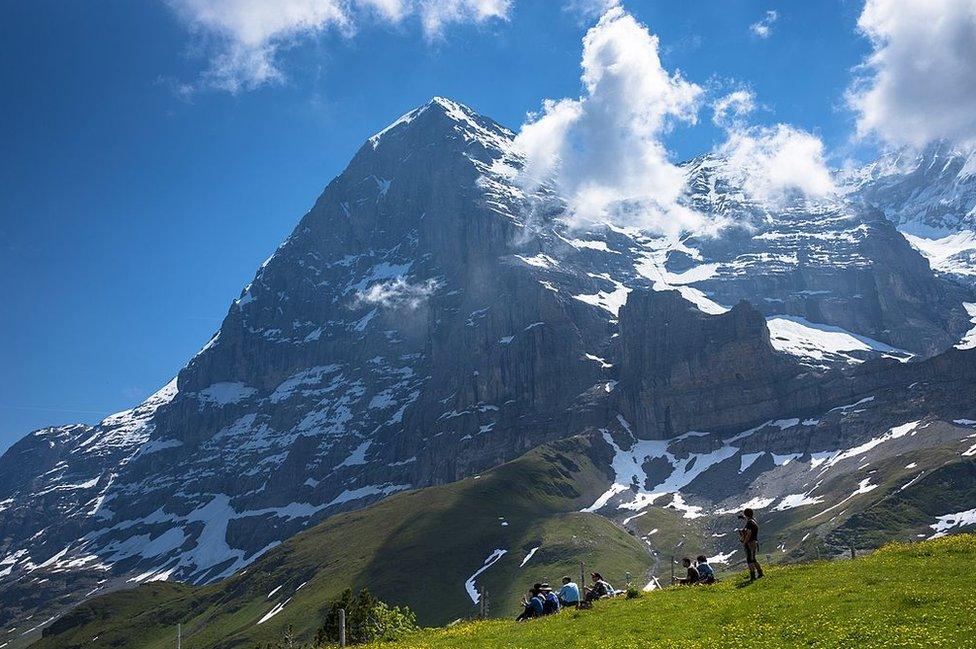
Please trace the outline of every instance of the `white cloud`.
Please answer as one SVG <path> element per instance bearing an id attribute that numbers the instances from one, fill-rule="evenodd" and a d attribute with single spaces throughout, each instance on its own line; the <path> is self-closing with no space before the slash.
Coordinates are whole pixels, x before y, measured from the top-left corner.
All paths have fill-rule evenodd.
<path id="1" fill-rule="evenodd" d="M 454 23 L 463 23 L 470 22 L 479 23 L 494 19 L 506 19 L 511 5 L 511 0 L 422 0 L 409 4 L 420 15 L 424 30 L 428 37 L 439 37 L 444 27 Z"/>
<path id="2" fill-rule="evenodd" d="M 773 126 L 749 126 L 745 118 L 757 108 L 756 97 L 750 89 L 738 89 L 712 101 L 713 122 L 725 130 L 727 138 L 714 152 L 727 160 L 726 168 L 730 181 L 742 187 L 743 191 L 754 200 L 767 206 L 776 207 L 797 194 L 812 198 L 821 198 L 834 194 L 837 190 L 826 162 L 824 144 L 817 136 L 787 124 L 777 124 Z"/>
<path id="3" fill-rule="evenodd" d="M 417 284 L 411 284 L 402 277 L 398 277 L 387 281 L 374 284 L 367 289 L 356 292 L 356 304 L 376 305 L 395 309 L 404 308 L 412 310 L 422 306 L 427 300 L 440 286 L 440 282 L 432 278 Z"/>
<path id="4" fill-rule="evenodd" d="M 749 29 L 757 38 L 765 39 L 772 35 L 774 23 L 778 20 L 778 12 L 774 10 L 768 10 L 762 19 L 750 25 Z"/>
<path id="5" fill-rule="evenodd" d="M 581 18 L 589 20 L 595 20 L 611 9 L 620 6 L 620 0 L 565 0 L 564 9 L 579 16 Z"/>
<path id="6" fill-rule="evenodd" d="M 746 126 L 740 123 L 727 126 L 727 139 L 715 152 L 727 159 L 727 167 L 735 182 L 753 199 L 763 204 L 775 206 L 798 194 L 812 198 L 822 198 L 837 192 L 826 162 L 823 142 L 813 134 L 786 124 L 777 124 L 773 126 Z"/>
<path id="7" fill-rule="evenodd" d="M 582 76 L 584 93 L 579 99 L 546 100 L 540 115 L 531 115 L 515 141 L 527 157 L 521 181 L 528 186 L 551 181 L 568 203 L 570 223 L 581 224 L 607 221 L 632 224 L 664 233 L 699 226 L 703 217 L 677 203 L 686 184 L 683 170 L 671 163 L 661 138 L 677 120 L 695 124 L 702 88 L 663 68 L 658 53 L 659 39 L 620 7 L 612 7 L 583 38 Z"/>
<path id="8" fill-rule="evenodd" d="M 946 138 L 961 144 L 976 144 L 976 0 L 868 0 L 858 21 L 858 28 L 871 42 L 873 50 L 858 70 L 858 75 L 848 94 L 849 105 L 858 113 L 858 131 L 861 136 L 873 134 L 892 144 L 921 146 L 930 141 Z"/>
<path id="9" fill-rule="evenodd" d="M 756 109 L 755 94 L 751 90 L 740 89 L 715 99 L 711 104 L 713 111 L 713 123 L 720 126 L 725 126 L 738 122 Z"/>
<path id="10" fill-rule="evenodd" d="M 267 83 L 282 80 L 284 76 L 278 64 L 280 51 L 303 39 L 332 29 L 350 38 L 365 20 L 396 25 L 413 16 L 417 16 L 427 39 L 438 39 L 448 25 L 459 23 L 482 23 L 492 19 L 506 19 L 512 0 L 274 0 L 166 0 L 192 31 L 212 39 L 215 50 L 208 68 L 196 83 L 183 86 L 185 93 L 207 87 L 235 92 L 253 89 Z"/>

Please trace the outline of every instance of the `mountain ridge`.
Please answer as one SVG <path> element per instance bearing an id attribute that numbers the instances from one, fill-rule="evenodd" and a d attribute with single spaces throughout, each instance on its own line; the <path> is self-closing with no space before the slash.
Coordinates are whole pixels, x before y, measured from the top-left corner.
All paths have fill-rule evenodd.
<path id="1" fill-rule="evenodd" d="M 720 320 L 748 313 L 749 330 L 761 338 L 764 356 L 810 382 L 808 404 L 781 404 L 783 418 L 842 405 L 838 394 L 823 395 L 822 386 L 877 372 L 877 387 L 889 389 L 888 371 L 904 373 L 900 361 L 937 356 L 969 332 L 972 290 L 935 273 L 878 211 L 801 202 L 773 211 L 743 202 L 710 163 L 692 166 L 692 204 L 751 223 L 722 237 L 658 236 L 630 227 L 569 228 L 559 220 L 566 206 L 547 186 L 533 193 L 514 181 L 520 161 L 512 143 L 513 132 L 457 103 L 436 97 L 368 139 L 232 304 L 219 330 L 157 397 L 93 427 L 61 427 L 28 436 L 0 458 L 0 520 L 0 605 L 7 606 L 30 585 L 57 608 L 110 588 L 163 579 L 211 584 L 244 568 L 287 539 L 328 516 L 362 507 L 397 492 L 460 480 L 572 434 L 605 430 L 617 448 L 687 435 L 692 424 L 651 424 L 680 417 L 638 416 L 645 401 L 636 387 L 649 376 L 634 366 L 643 338 L 667 333 L 665 323 L 651 331 L 627 315 L 639 302 L 680 299 L 681 306 Z M 708 347 L 675 403 L 690 403 L 729 368 L 763 358 L 738 348 L 722 358 Z M 675 442 L 702 463 L 694 444 L 730 453 L 719 432 L 761 424 L 775 413 L 744 408 L 728 424 L 704 419 L 708 434 Z M 646 480 L 673 486 L 689 476 L 687 463 L 666 446 L 649 460 Z M 839 450 L 849 424 L 806 426 L 759 426 L 754 439 L 773 439 L 770 428 L 795 436 L 802 431 Z M 740 473 L 781 472 L 782 466 L 763 453 Z M 689 361 L 678 358 L 664 381 L 676 387 Z M 850 438 L 871 440 L 885 432 L 857 423 Z M 943 359 L 923 366 L 957 374 L 960 367 Z M 687 507 L 680 489 L 695 488 L 694 479 L 673 490 L 672 502 Z M 25 452 L 36 453 L 40 465 L 18 462 Z M 737 474 L 729 483 L 747 490 L 752 483 Z M 963 437 L 964 425 L 939 435 Z M 935 407 L 920 401 L 920 417 Z"/>

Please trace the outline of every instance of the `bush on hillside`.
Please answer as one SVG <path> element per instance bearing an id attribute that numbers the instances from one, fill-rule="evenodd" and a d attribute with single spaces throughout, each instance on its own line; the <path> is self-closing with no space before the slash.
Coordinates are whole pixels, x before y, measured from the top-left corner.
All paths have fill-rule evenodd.
<path id="1" fill-rule="evenodd" d="M 350 589 L 346 589 L 342 595 L 328 604 L 325 621 L 316 634 L 316 642 L 322 644 L 339 642 L 339 609 L 345 609 L 346 631 L 346 641 L 348 645 L 395 640 L 410 632 L 418 629 L 414 613 L 407 607 L 391 607 L 370 594 L 367 589 L 361 590 L 357 596 Z"/>

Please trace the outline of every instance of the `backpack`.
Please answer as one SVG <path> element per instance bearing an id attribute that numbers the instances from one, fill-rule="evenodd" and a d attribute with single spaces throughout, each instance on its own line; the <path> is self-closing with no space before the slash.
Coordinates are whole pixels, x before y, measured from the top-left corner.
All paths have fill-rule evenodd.
<path id="1" fill-rule="evenodd" d="M 546 615 L 557 613 L 560 611 L 560 606 L 558 598 L 553 592 L 548 592 L 545 597 L 543 614 Z"/>

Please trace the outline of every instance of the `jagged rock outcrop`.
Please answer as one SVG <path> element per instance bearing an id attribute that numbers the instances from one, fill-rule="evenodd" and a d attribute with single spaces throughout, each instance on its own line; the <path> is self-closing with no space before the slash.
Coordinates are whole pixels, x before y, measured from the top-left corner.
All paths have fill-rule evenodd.
<path id="1" fill-rule="evenodd" d="M 642 290 L 632 292 L 620 312 L 620 332 L 617 355 L 620 359 L 620 406 L 639 438 L 667 439 L 691 430 L 723 431 L 740 429 L 775 417 L 777 413 L 808 408 L 815 395 L 811 379 L 796 361 L 772 348 L 765 318 L 747 302 L 741 302 L 725 314 L 711 315 L 703 313 L 676 291 L 657 292 Z"/>

